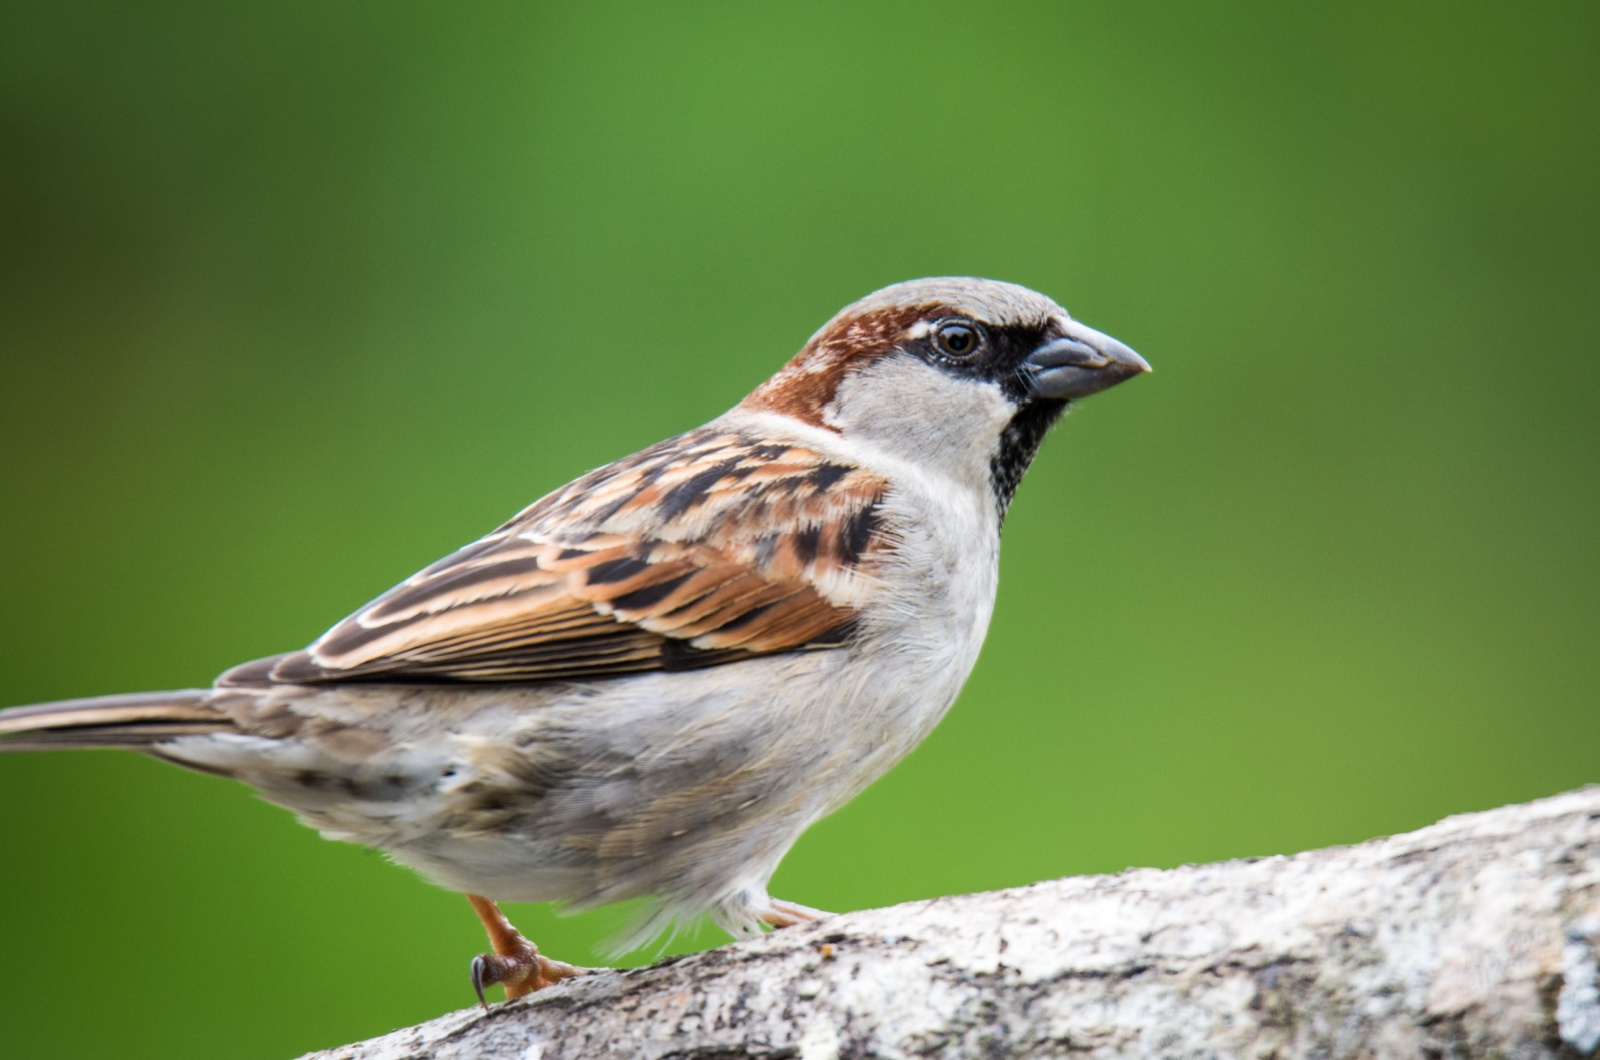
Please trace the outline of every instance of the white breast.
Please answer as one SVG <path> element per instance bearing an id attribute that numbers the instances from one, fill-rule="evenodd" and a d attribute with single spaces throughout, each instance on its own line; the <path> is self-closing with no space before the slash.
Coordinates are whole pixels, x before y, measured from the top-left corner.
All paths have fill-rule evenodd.
<path id="1" fill-rule="evenodd" d="M 1017 410 L 994 384 L 944 375 L 909 357 L 889 357 L 844 382 L 828 412 L 831 430 L 806 426 L 786 417 L 738 411 L 729 415 L 741 426 L 788 435 L 821 453 L 875 470 L 891 484 L 880 511 L 884 530 L 897 544 L 881 576 L 884 593 L 862 620 L 858 663 L 872 678 L 852 723 L 861 727 L 853 736 L 865 750 L 854 776 L 827 809 L 841 805 L 915 747 L 949 709 L 976 662 L 992 615 L 998 579 L 999 521 L 988 468 L 1000 434 Z"/>

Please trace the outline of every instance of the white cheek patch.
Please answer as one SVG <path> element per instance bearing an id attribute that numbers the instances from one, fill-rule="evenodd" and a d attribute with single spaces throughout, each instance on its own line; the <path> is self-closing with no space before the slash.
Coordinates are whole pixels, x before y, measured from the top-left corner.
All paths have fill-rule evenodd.
<path id="1" fill-rule="evenodd" d="M 908 354 L 887 356 L 849 375 L 824 413 L 826 422 L 850 439 L 862 441 L 952 479 L 987 489 L 990 459 L 996 450 L 1000 435 L 1019 410 L 995 382 L 951 376 Z"/>

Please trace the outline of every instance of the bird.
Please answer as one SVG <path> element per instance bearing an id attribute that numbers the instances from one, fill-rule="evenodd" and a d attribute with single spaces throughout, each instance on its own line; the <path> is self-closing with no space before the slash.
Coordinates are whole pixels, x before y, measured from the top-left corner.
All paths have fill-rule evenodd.
<path id="1" fill-rule="evenodd" d="M 583 475 L 353 612 L 306 648 L 234 666 L 205 688 L 60 701 L 0 710 L 0 752 L 116 747 L 249 784 L 328 838 L 367 845 L 470 900 L 494 951 L 474 957 L 468 973 L 480 1004 L 490 984 L 513 999 L 587 971 L 545 955 L 500 912 L 501 901 L 553 901 L 578 910 L 635 898 L 649 899 L 623 951 L 706 914 L 735 938 L 816 920 L 827 913 L 768 895 L 768 880 L 801 833 L 880 777 L 924 739 L 952 705 L 976 661 L 995 605 L 1001 530 L 1014 493 L 1047 433 L 1073 402 L 1152 369 L 1131 348 L 1075 320 L 1053 300 L 1021 285 L 951 276 L 895 283 L 844 307 L 773 376 L 718 418 Z"/>

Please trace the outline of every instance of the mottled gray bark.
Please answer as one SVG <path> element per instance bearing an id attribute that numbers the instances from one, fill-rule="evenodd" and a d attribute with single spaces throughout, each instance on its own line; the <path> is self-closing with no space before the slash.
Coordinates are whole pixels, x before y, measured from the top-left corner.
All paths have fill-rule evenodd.
<path id="1" fill-rule="evenodd" d="M 1300 855 L 1054 881 L 1019 889 L 870 910 L 640 969 L 579 978 L 485 1014 L 471 1008 L 370 1041 L 315 1055 L 326 1060 L 647 1057 L 681 1058 L 974 1056 L 1233 1057 L 1588 1057 L 1600 1042 L 1600 786 L 1541 801 L 1453 818 L 1411 834 Z"/>

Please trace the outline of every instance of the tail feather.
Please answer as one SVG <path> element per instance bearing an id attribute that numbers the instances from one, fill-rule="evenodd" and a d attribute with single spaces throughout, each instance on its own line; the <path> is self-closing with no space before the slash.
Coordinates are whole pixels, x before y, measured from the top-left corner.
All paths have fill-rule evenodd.
<path id="1" fill-rule="evenodd" d="M 227 716 L 207 703 L 213 693 L 207 690 L 185 690 L 168 692 L 130 694 L 61 701 L 0 710 L 0 752 L 95 748 L 142 748 L 181 736 L 219 732 L 234 728 Z"/>

